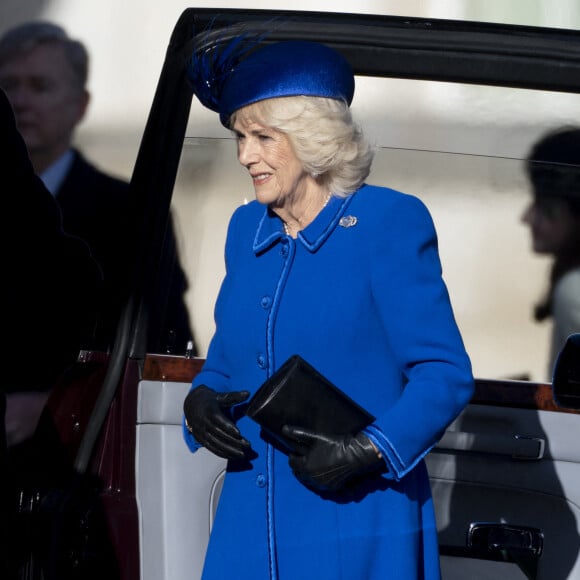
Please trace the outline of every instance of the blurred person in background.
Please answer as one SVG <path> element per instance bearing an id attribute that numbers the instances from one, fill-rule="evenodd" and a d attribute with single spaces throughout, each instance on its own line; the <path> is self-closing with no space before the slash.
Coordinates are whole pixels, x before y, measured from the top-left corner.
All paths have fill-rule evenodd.
<path id="1" fill-rule="evenodd" d="M 532 146 L 526 160 L 526 170 L 534 198 L 521 219 L 529 226 L 533 250 L 539 254 L 549 255 L 553 257 L 547 293 L 535 308 L 535 319 L 541 321 L 551 317 L 553 322 L 548 373 L 550 379 L 557 355 L 569 335 L 580 332 L 580 127 L 562 127 L 546 134 Z"/>
<path id="2" fill-rule="evenodd" d="M 70 38 L 63 28 L 51 22 L 35 21 L 22 24 L 6 31 L 0 39 L 0 84 L 12 103 L 18 128 L 26 144 L 34 169 L 61 207 L 64 231 L 84 239 L 89 245 L 104 274 L 104 298 L 98 323 L 86 347 L 107 350 L 111 348 L 120 314 L 129 293 L 134 219 L 129 196 L 129 184 L 105 173 L 90 163 L 73 144 L 75 130 L 86 114 L 90 98 L 87 88 L 89 61 L 87 50 L 80 41 Z M 163 293 L 163 304 L 157 304 L 151 319 L 163 326 L 159 349 L 163 352 L 184 352 L 191 335 L 184 295 L 188 283 L 183 272 L 177 263 L 168 273 L 167 286 Z M 169 253 L 175 255 L 175 240 L 170 223 L 166 243 Z"/>
<path id="3" fill-rule="evenodd" d="M 26 144 L 29 156 L 35 171 L 58 202 L 61 209 L 64 230 L 87 241 L 105 276 L 107 302 L 104 309 L 110 317 L 100 331 L 104 334 L 102 348 L 107 348 L 114 331 L 128 282 L 125 278 L 128 223 L 128 184 L 105 174 L 88 162 L 72 144 L 76 128 L 85 116 L 90 98 L 86 87 L 89 63 L 87 51 L 81 42 L 69 38 L 64 29 L 57 25 L 46 22 L 29 22 L 8 30 L 0 40 L 0 85 L 5 91 L 12 104 L 18 128 Z"/>

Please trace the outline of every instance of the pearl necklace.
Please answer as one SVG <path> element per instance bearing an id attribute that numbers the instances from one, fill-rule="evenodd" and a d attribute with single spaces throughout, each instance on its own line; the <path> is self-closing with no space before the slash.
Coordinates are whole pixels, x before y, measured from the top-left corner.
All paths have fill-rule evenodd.
<path id="1" fill-rule="evenodd" d="M 306 214 L 311 206 L 314 198 L 308 205 L 306 209 L 303 213 L 301 217 L 296 220 L 300 226 Z M 319 212 L 326 207 L 329 202 L 331 197 L 331 193 L 329 192 L 326 197 L 323 204 L 320 209 Z M 290 236 L 290 228 L 287 222 L 283 220 L 283 228 L 286 235 Z"/>

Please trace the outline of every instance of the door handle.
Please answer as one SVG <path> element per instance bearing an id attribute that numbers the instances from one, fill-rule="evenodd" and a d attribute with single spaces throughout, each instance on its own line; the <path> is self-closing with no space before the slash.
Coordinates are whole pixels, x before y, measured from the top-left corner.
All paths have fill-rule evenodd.
<path id="1" fill-rule="evenodd" d="M 525 460 L 539 460 L 543 458 L 545 450 L 545 439 L 518 435 L 493 435 L 481 433 L 475 433 L 456 431 L 446 431 L 436 446 L 436 450 L 442 451 L 446 450 L 479 453 L 507 455 L 514 459 Z"/>
<path id="2" fill-rule="evenodd" d="M 494 552 L 505 551 L 513 555 L 540 557 L 543 549 L 544 535 L 540 529 L 526 526 L 498 523 L 475 522 L 470 524 L 467 540 L 468 547 L 474 549 Z"/>

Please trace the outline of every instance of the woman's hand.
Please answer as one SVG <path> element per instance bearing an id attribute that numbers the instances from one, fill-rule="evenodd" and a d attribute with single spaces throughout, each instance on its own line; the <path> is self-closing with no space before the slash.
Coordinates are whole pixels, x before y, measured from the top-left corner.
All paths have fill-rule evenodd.
<path id="1" fill-rule="evenodd" d="M 355 435 L 326 435 L 291 426 L 283 426 L 283 434 L 292 441 L 296 443 L 296 450 L 290 454 L 289 461 L 290 466 L 295 476 L 306 485 L 316 490 L 335 492 L 340 490 L 351 478 L 372 472 L 385 470 L 386 465 L 376 447 L 366 435 L 362 432 Z"/>
<path id="2" fill-rule="evenodd" d="M 184 412 L 187 428 L 197 441 L 213 453 L 225 459 L 244 459 L 251 448 L 250 443 L 242 437 L 239 430 L 225 411 L 231 407 L 246 400 L 249 396 L 249 391 L 217 392 L 204 385 L 191 389 L 184 402 Z"/>

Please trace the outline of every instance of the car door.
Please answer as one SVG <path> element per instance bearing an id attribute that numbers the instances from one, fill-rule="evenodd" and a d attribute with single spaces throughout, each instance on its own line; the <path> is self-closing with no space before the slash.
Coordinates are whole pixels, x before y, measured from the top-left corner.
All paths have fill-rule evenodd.
<path id="1" fill-rule="evenodd" d="M 477 396 L 447 431 L 437 447 L 427 458 L 437 515 L 444 578 L 550 578 L 557 579 L 578 578 L 580 573 L 578 518 L 579 512 L 578 481 L 580 470 L 578 449 L 569 436 L 578 429 L 579 414 L 554 408 L 550 386 L 500 383 L 494 386 L 499 392 L 494 404 L 488 392 L 481 401 Z M 525 394 L 516 407 L 519 391 Z"/>

